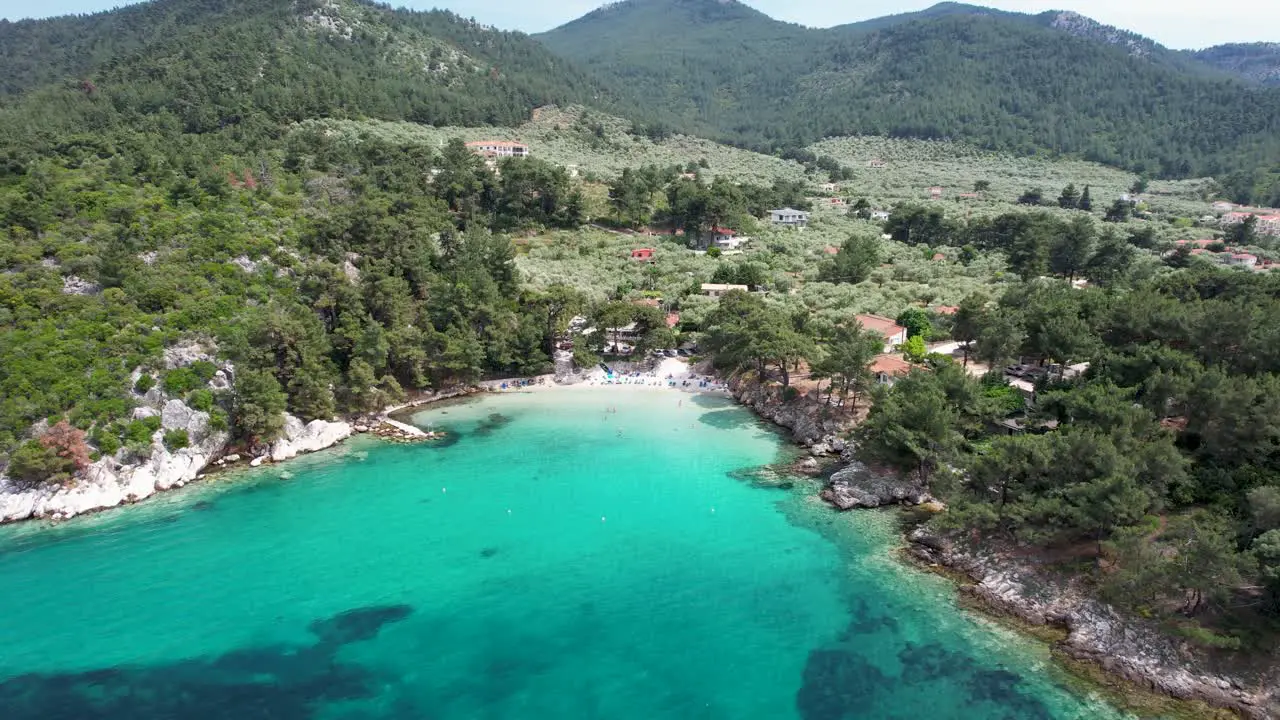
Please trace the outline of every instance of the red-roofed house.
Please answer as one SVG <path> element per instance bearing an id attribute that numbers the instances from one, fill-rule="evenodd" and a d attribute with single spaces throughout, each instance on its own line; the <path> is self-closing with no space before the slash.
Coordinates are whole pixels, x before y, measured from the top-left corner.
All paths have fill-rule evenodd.
<path id="1" fill-rule="evenodd" d="M 875 331 L 881 334 L 885 340 L 885 353 L 891 353 L 896 346 L 907 342 L 907 329 L 899 325 L 892 319 L 874 314 L 864 314 L 855 316 L 855 320 L 865 329 Z"/>
<path id="2" fill-rule="evenodd" d="M 934 308 L 934 312 L 940 315 L 948 316 L 956 314 L 959 310 L 959 306 L 939 306 Z"/>
<path id="3" fill-rule="evenodd" d="M 1244 222 L 1253 213 L 1235 211 L 1224 214 L 1221 219 L 1221 225 L 1231 225 Z"/>
<path id="4" fill-rule="evenodd" d="M 1257 228 L 1258 232 L 1267 235 L 1280 236 L 1280 215 L 1274 214 L 1262 215 L 1258 217 Z"/>
<path id="5" fill-rule="evenodd" d="M 839 248 L 832 246 L 827 246 L 823 248 L 823 252 L 828 255 L 837 255 L 839 252 Z"/>
<path id="6" fill-rule="evenodd" d="M 897 379 L 908 374 L 913 366 L 898 355 L 886 354 L 876 357 L 870 366 L 870 370 L 880 384 L 891 385 L 895 383 Z"/>
<path id="7" fill-rule="evenodd" d="M 947 257 L 941 253 L 935 253 L 932 257 L 932 261 L 944 261 Z"/>
<path id="8" fill-rule="evenodd" d="M 1252 267 L 1258 264 L 1258 258 L 1254 255 L 1246 253 L 1235 253 L 1229 256 L 1227 260 L 1228 264 L 1246 267 Z"/>
<path id="9" fill-rule="evenodd" d="M 746 238 L 739 237 L 735 230 L 718 226 L 711 227 L 708 241 L 710 246 L 714 246 L 724 250 L 737 250 L 742 244 L 746 242 Z"/>
<path id="10" fill-rule="evenodd" d="M 679 324 L 681 315 L 678 313 L 667 313 L 665 318 L 666 324 L 668 328 L 675 328 Z"/>
<path id="11" fill-rule="evenodd" d="M 631 250 L 631 258 L 637 260 L 647 260 L 652 259 L 654 252 L 654 248 L 640 248 Z"/>
<path id="12" fill-rule="evenodd" d="M 528 146 L 520 142 L 484 140 L 485 141 L 475 141 L 466 143 L 467 147 L 479 154 L 491 157 L 526 157 L 529 153 Z"/>

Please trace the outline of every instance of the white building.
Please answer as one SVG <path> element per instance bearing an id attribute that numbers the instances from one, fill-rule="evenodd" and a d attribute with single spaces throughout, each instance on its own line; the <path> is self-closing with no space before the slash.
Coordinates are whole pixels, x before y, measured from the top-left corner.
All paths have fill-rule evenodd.
<path id="1" fill-rule="evenodd" d="M 714 298 L 718 298 L 731 291 L 736 290 L 740 290 L 747 293 L 749 289 L 747 285 L 729 284 L 704 283 L 701 286 L 702 293 Z"/>
<path id="2" fill-rule="evenodd" d="M 507 141 L 487 141 L 475 141 L 466 143 L 467 147 L 479 154 L 489 157 L 525 157 L 529 155 L 529 147 L 522 143 Z"/>
<path id="3" fill-rule="evenodd" d="M 809 217 L 807 212 L 796 210 L 792 208 L 785 208 L 771 211 L 771 220 L 774 225 L 787 227 L 802 228 L 806 227 Z"/>

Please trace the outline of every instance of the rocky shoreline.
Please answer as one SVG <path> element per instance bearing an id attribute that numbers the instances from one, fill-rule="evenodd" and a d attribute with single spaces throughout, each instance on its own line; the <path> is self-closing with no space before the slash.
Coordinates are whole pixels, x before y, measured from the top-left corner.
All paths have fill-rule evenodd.
<path id="1" fill-rule="evenodd" d="M 1199 701 L 1216 708 L 1224 708 L 1251 720 L 1280 717 L 1280 678 L 1275 675 L 1247 680 L 1209 670 L 1187 647 L 1148 622 L 1118 614 L 1114 609 L 1061 579 L 1039 572 L 1024 559 L 994 550 L 970 547 L 919 528 L 908 534 L 910 555 L 924 564 L 955 571 L 971 582 L 960 586 L 961 593 L 976 600 L 985 609 L 998 615 L 1007 615 L 1029 625 L 1053 627 L 1065 631 L 1066 635 L 1053 649 L 1074 660 L 1090 663 L 1136 686 L 1180 700 Z"/>
<path id="2" fill-rule="evenodd" d="M 391 419 L 392 413 L 481 391 L 480 387 L 465 387 L 429 394 L 374 415 L 329 421 L 316 419 L 306 423 L 286 412 L 281 437 L 254 453 L 231 447 L 229 433 L 210 428 L 210 415 L 155 391 L 142 396 L 135 417 L 160 417 L 161 425 L 152 438 L 148 454 L 127 460 L 111 455 L 94 462 L 74 486 L 44 485 L 23 488 L 0 474 L 0 525 L 31 520 L 59 521 L 140 502 L 158 493 L 204 479 L 209 473 L 241 466 L 256 467 L 285 461 L 335 446 L 355 434 L 370 433 L 390 441 L 413 442 L 438 439 L 443 434 L 427 433 Z M 172 451 L 162 442 L 166 431 L 185 430 L 190 438 L 190 446 Z"/>
<path id="3" fill-rule="evenodd" d="M 1052 648 L 1066 658 L 1093 666 L 1133 687 L 1175 699 L 1228 710 L 1250 720 L 1280 719 L 1280 669 L 1250 682 L 1226 672 L 1214 672 L 1184 644 L 1147 621 L 1118 614 L 1114 609 L 1061 579 L 1037 571 L 1026 559 L 988 549 L 967 547 L 918 527 L 906 537 L 908 556 L 927 567 L 947 570 L 946 574 L 960 581 L 958 591 L 985 612 L 1015 619 L 1024 625 L 1054 628 L 1066 634 Z M 892 472 L 879 472 L 858 461 L 854 446 L 838 437 L 851 426 L 830 419 L 821 402 L 802 396 L 786 399 L 781 389 L 736 377 L 728 384 L 735 398 L 762 418 L 791 431 L 794 441 L 808 449 L 811 456 L 797 463 L 796 470 L 811 475 L 817 469 L 815 458 L 840 455 L 841 468 L 830 475 L 819 495 L 838 511 L 901 505 L 936 511 L 944 509 L 921 484 Z"/>

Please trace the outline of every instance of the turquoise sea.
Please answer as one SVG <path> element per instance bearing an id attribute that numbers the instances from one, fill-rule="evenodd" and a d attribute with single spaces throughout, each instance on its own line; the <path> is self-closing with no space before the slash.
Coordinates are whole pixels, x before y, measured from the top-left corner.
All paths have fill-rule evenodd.
<path id="1" fill-rule="evenodd" d="M 778 436 L 727 400 L 654 389 L 604 388 L 503 395 L 428 409 L 413 421 L 451 433 L 443 445 L 390 445 L 366 439 L 283 466 L 229 475 L 128 508 L 53 526 L 32 524 L 0 528 L 0 716 L 6 720 L 584 719 L 1115 718 L 1103 702 L 1068 691 L 1041 647 L 957 610 L 947 583 L 892 560 L 896 531 L 891 513 L 836 514 L 816 502 L 811 484 L 760 487 L 746 470 L 777 461 L 786 448 Z"/>

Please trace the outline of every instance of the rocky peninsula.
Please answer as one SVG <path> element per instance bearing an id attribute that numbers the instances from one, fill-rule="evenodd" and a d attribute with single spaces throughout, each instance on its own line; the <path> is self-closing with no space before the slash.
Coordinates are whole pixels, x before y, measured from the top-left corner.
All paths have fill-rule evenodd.
<path id="1" fill-rule="evenodd" d="M 1222 709 L 1252 720 L 1280 718 L 1280 667 L 1250 678 L 1215 664 L 1151 622 L 1120 613 L 1085 590 L 1043 570 L 1025 555 L 983 544 L 974 545 L 917 526 L 904 537 L 909 556 L 927 568 L 942 571 L 959 582 L 959 591 L 977 611 L 1014 619 L 1024 627 L 1055 628 L 1062 636 L 1051 644 L 1054 652 L 1067 660 L 1096 668 L 1131 687 L 1191 703 L 1193 707 Z M 923 484 L 894 472 L 871 468 L 858 458 L 855 445 L 843 438 L 854 426 L 853 419 L 836 415 L 823 403 L 805 395 L 788 395 L 781 388 L 738 376 L 728 382 L 735 398 L 763 418 L 789 430 L 794 441 L 807 448 L 812 458 L 825 458 L 830 467 L 819 496 L 838 511 L 917 505 L 933 511 L 944 510 Z M 814 466 L 811 459 L 798 464 L 796 470 L 809 475 Z"/>

